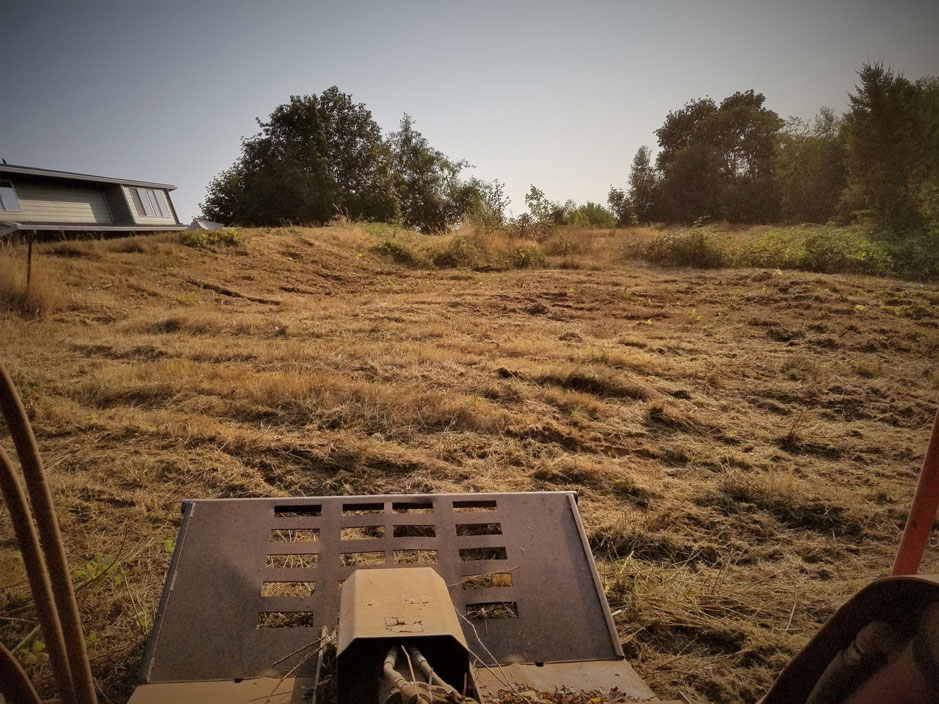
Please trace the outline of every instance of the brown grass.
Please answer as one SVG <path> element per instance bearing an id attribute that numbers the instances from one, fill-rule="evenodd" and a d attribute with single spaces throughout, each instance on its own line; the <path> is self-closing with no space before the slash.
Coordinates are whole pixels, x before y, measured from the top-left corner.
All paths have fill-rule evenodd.
<path id="1" fill-rule="evenodd" d="M 126 579 L 100 579 L 79 592 L 83 619 L 95 636 L 94 673 L 110 700 L 123 700 L 132 689 L 147 628 L 154 615 L 184 498 L 575 489 L 626 653 L 656 692 L 675 699 L 680 690 L 694 703 L 758 700 L 780 669 L 842 601 L 868 579 L 888 572 L 935 407 L 935 359 L 939 351 L 939 291 L 895 280 L 789 272 L 662 270 L 622 260 L 623 242 L 652 232 L 600 231 L 537 243 L 548 255 L 546 268 L 516 271 L 507 264 L 520 242 L 503 233 L 465 232 L 435 239 L 399 232 L 394 236 L 430 258 L 459 236 L 470 240 L 485 266 L 424 269 L 401 266 L 375 249 L 389 232 L 350 225 L 323 229 L 289 228 L 248 231 L 243 245 L 216 251 L 183 247 L 171 237 L 46 245 L 33 252 L 50 303 L 31 307 L 4 293 L 0 349 L 24 396 L 47 464 L 73 569 L 84 570 L 98 555 L 116 558 Z M 15 646 L 35 625 L 19 558 L 7 548 L 0 553 L 0 640 Z M 24 252 L 5 250 L 0 257 L 4 290 L 13 290 Z M 37 661 L 29 667 L 49 692 L 48 668 Z M 0 540 L 11 546 L 10 522 L 2 514 Z M 934 552 L 923 569 L 939 571 Z"/>
<path id="2" fill-rule="evenodd" d="M 11 247 L 0 247 L 0 307 L 24 317 L 31 318 L 42 317 L 63 307 L 67 299 L 67 295 L 60 284 L 52 277 L 48 269 L 41 263 L 34 262 L 29 279 L 27 284 L 27 263 L 25 257 L 17 256 Z"/>

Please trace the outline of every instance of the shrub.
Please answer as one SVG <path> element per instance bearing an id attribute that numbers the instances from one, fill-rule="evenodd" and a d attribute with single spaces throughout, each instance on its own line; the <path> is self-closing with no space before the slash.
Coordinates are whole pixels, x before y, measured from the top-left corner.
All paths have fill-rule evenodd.
<path id="1" fill-rule="evenodd" d="M 374 251 L 379 254 L 389 256 L 396 262 L 402 264 L 422 268 L 433 268 L 433 262 L 425 255 L 400 240 L 389 238 L 374 248 Z"/>
<path id="2" fill-rule="evenodd" d="M 821 227 L 817 228 L 794 228 L 770 231 L 756 238 L 744 241 L 736 255 L 739 265 L 785 269 L 796 269 L 826 273 L 853 273 L 877 275 L 889 275 L 893 270 L 891 257 L 882 245 L 871 237 L 863 228 L 844 228 Z"/>
<path id="3" fill-rule="evenodd" d="M 476 267 L 481 261 L 482 257 L 478 248 L 471 242 L 463 236 L 457 236 L 452 238 L 445 248 L 433 256 L 433 263 L 438 267 L 445 268 L 468 267 Z"/>
<path id="4" fill-rule="evenodd" d="M 239 246 L 243 244 L 244 238 L 234 229 L 226 228 L 215 230 L 194 230 L 184 232 L 182 236 L 182 243 L 187 246 L 198 248 L 211 248 L 217 246 Z"/>
<path id="5" fill-rule="evenodd" d="M 545 266 L 547 262 L 544 252 L 536 245 L 522 245 L 514 249 L 510 256 L 512 266 L 516 268 L 536 268 Z"/>
<path id="6" fill-rule="evenodd" d="M 887 250 L 894 263 L 894 269 L 899 275 L 913 279 L 934 280 L 939 279 L 939 225 L 933 229 L 908 235 L 902 238 L 895 239 L 887 244 Z"/>
<path id="7" fill-rule="evenodd" d="M 731 261 L 726 247 L 715 239 L 713 235 L 704 229 L 696 227 L 687 232 L 671 233 L 661 235 L 638 247 L 639 256 L 655 264 L 670 266 L 713 268 L 728 266 Z"/>

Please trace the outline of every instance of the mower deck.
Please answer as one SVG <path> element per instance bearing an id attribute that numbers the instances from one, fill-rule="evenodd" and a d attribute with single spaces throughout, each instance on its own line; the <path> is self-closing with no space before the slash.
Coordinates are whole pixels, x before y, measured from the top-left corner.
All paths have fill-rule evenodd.
<path id="1" fill-rule="evenodd" d="M 572 492 L 368 496 L 289 499 L 187 500 L 165 587 L 143 663 L 142 678 L 146 684 L 221 681 L 236 683 L 264 678 L 314 678 L 317 658 L 308 656 L 323 632 L 338 627 L 340 586 L 356 569 L 433 567 L 445 581 L 471 653 L 492 670 L 479 670 L 480 685 L 492 692 L 507 675 L 518 684 L 537 681 L 541 687 L 581 684 L 585 690 L 614 686 L 637 699 L 654 700 L 653 695 L 624 659 Z"/>

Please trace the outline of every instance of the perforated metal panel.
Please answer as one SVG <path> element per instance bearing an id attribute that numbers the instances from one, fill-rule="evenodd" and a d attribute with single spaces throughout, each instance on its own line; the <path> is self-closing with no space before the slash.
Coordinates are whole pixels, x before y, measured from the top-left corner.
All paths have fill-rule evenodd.
<path id="1" fill-rule="evenodd" d="M 494 494 L 373 496 L 278 499 L 195 500 L 185 502 L 177 544 L 143 666 L 144 682 L 217 680 L 277 676 L 296 666 L 323 629 L 337 627 L 340 584 L 357 568 L 433 566 L 445 580 L 458 613 L 471 651 L 490 664 L 487 648 L 498 661 L 529 663 L 611 660 L 623 657 L 571 492 Z M 313 657 L 293 674 L 312 675 Z"/>

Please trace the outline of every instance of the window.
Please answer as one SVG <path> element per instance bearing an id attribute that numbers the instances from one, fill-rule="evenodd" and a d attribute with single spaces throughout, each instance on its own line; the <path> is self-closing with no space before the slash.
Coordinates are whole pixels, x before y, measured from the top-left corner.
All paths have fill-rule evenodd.
<path id="1" fill-rule="evenodd" d="M 170 217 L 169 207 L 164 194 L 161 190 L 141 188 L 131 188 L 130 190 L 133 201 L 138 213 L 150 217 Z"/>
<path id="2" fill-rule="evenodd" d="M 0 180 L 0 211 L 15 211 L 22 210 L 11 181 Z"/>

